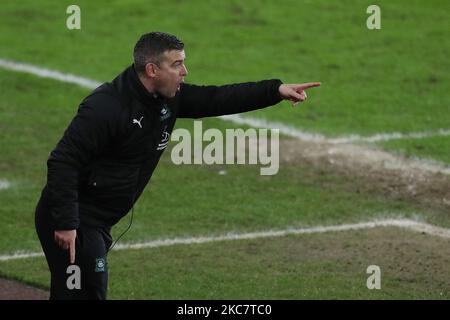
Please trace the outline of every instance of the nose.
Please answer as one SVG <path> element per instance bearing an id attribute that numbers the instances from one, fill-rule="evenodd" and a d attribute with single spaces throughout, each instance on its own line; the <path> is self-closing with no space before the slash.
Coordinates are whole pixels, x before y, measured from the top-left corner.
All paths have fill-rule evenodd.
<path id="1" fill-rule="evenodd" d="M 188 73 L 188 71 L 185 65 L 184 64 L 182 65 L 181 76 L 185 77 L 183 76 L 186 76 Z"/>

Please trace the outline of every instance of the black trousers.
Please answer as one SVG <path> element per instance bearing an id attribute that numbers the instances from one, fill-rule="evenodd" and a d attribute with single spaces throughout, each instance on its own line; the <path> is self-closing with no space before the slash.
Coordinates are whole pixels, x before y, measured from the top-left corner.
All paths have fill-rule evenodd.
<path id="1" fill-rule="evenodd" d="M 51 216 L 46 203 L 45 199 L 41 198 L 36 208 L 35 221 L 35 227 L 45 255 L 51 274 L 50 300 L 104 300 L 107 296 L 108 273 L 107 258 L 107 254 L 112 242 L 109 228 L 104 228 L 89 226 L 81 224 L 77 230 L 75 263 L 71 265 L 69 259 L 69 250 L 64 250 L 57 245 L 54 239 L 54 230 Z"/>

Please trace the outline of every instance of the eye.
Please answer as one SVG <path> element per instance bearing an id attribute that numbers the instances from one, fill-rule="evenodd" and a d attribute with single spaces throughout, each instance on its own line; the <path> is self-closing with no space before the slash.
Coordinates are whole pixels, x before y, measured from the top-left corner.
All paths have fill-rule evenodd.
<path id="1" fill-rule="evenodd" d="M 172 64 L 173 67 L 178 69 L 178 67 L 179 69 L 182 65 L 183 67 L 184 61 L 177 61 Z"/>

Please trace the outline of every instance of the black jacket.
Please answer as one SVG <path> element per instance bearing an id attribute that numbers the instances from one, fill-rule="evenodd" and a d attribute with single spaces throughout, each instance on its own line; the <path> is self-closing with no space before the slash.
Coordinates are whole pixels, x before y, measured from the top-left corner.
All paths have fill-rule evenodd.
<path id="1" fill-rule="evenodd" d="M 42 193 L 42 200 L 47 202 L 55 230 L 77 229 L 80 222 L 90 225 L 110 227 L 118 222 L 132 207 L 146 186 L 167 144 L 177 118 L 196 118 L 238 113 L 257 109 L 276 104 L 281 100 L 277 89 L 281 84 L 281 80 L 269 80 L 221 86 L 200 86 L 183 84 L 174 98 L 168 99 L 156 97 L 149 93 L 142 84 L 132 65 L 110 83 L 103 84 L 82 101 L 77 113 L 54 150 L 50 154 L 47 164 L 48 168 L 47 184 Z"/>

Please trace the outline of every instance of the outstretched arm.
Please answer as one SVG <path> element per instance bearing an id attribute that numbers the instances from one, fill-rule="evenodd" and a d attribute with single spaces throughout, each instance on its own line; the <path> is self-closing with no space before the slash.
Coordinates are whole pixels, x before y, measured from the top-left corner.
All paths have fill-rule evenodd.
<path id="1" fill-rule="evenodd" d="M 245 112 L 262 108 L 274 105 L 285 99 L 290 100 L 295 104 L 306 99 L 306 90 L 310 88 L 319 86 L 321 83 L 289 84 L 284 84 L 277 79 L 254 82 L 243 83 L 220 86 L 200 86 L 188 84 L 183 84 L 180 91 L 180 109 L 178 113 L 178 117 L 183 118 L 196 118 L 225 115 Z"/>

